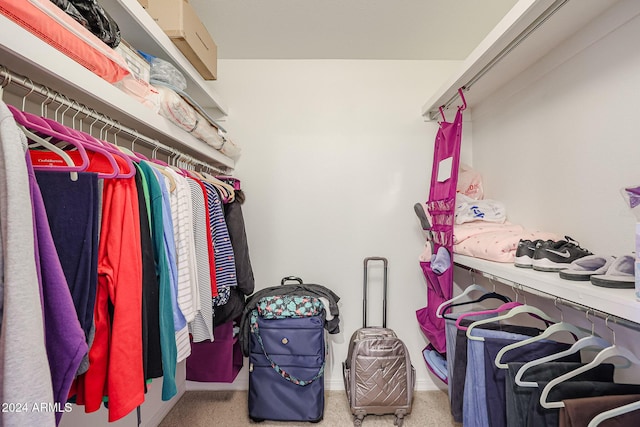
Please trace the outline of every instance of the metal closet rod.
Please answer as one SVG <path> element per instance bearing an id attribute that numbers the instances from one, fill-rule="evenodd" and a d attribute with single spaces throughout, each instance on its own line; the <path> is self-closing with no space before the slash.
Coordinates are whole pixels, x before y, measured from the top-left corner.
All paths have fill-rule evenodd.
<path id="1" fill-rule="evenodd" d="M 577 303 L 563 299 L 547 292 L 536 289 L 529 286 L 525 285 L 479 270 L 461 264 L 455 263 L 456 266 L 471 272 L 479 274 L 487 278 L 504 284 L 510 286 L 516 290 L 520 290 L 552 300 L 555 302 L 589 314 L 590 312 L 595 316 L 606 320 L 610 320 L 614 323 L 636 331 L 640 331 L 640 324 L 631 321 L 603 311 Z"/>
<path id="2" fill-rule="evenodd" d="M 570 0 L 557 0 L 539 16 L 517 36 L 488 63 L 461 87 L 462 91 L 467 91 L 488 72 L 533 33 L 562 7 Z M 440 107 L 447 110 L 459 96 L 458 90 L 451 98 Z M 439 110 L 433 110 L 429 112 L 430 119 L 435 120 L 439 115 Z"/>
<path id="3" fill-rule="evenodd" d="M 83 114 L 85 119 L 90 118 L 94 119 L 93 124 L 100 122 L 104 124 L 103 129 L 108 127 L 108 131 L 117 130 L 112 134 L 116 135 L 121 132 L 129 135 L 135 138 L 132 143 L 143 142 L 154 149 L 154 155 L 157 150 L 162 150 L 169 154 L 169 158 L 173 161 L 175 165 L 181 164 L 183 166 L 200 166 L 201 168 L 223 174 L 228 174 L 230 170 L 225 170 L 197 159 L 178 150 L 161 143 L 156 140 L 142 134 L 136 130 L 123 125 L 117 121 L 84 105 L 41 84 L 37 83 L 26 77 L 15 73 L 0 64 L 0 76 L 3 80 L 0 84 L 0 88 L 4 88 L 10 84 L 14 84 L 22 87 L 30 91 L 24 96 L 23 100 L 32 93 L 36 92 L 45 97 L 44 105 L 54 102 L 61 106 L 68 107 L 63 111 L 63 115 L 67 110 L 71 109 Z"/>

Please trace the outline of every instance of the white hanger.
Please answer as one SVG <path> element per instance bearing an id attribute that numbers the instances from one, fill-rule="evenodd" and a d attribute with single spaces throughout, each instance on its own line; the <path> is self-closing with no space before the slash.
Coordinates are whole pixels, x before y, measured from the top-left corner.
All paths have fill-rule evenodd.
<path id="1" fill-rule="evenodd" d="M 591 347 L 596 348 L 604 348 L 611 345 L 609 342 L 600 337 L 595 335 L 595 325 L 589 317 L 589 310 L 587 310 L 586 315 L 587 319 L 591 322 L 592 327 L 591 331 L 591 335 L 580 339 L 573 344 L 569 349 L 527 362 L 517 371 L 515 378 L 515 383 L 522 387 L 538 387 L 537 382 L 529 381 L 523 381 L 522 378 L 525 372 L 532 367 L 559 359 L 576 353 L 583 349 Z"/>
<path id="2" fill-rule="evenodd" d="M 508 365 L 501 362 L 502 357 L 509 351 L 544 339 L 556 333 L 565 331 L 579 337 L 587 337 L 591 335 L 585 333 L 586 331 L 567 322 L 559 322 L 550 326 L 541 334 L 506 346 L 501 349 L 496 356 L 494 364 L 495 363 L 496 367 L 503 369 L 508 369 Z"/>
<path id="3" fill-rule="evenodd" d="M 593 335 L 579 339 L 567 350 L 540 358 L 526 363 L 520 368 L 516 374 L 515 381 L 517 385 L 524 387 L 538 387 L 537 382 L 523 381 L 521 380 L 526 370 L 532 367 L 545 363 L 560 359 L 560 358 L 574 354 L 585 348 L 594 347 L 604 348 L 611 345 L 609 342 L 600 337 Z"/>
<path id="4" fill-rule="evenodd" d="M 480 291 L 485 294 L 490 292 L 480 285 L 474 283 L 469 286 L 459 295 L 448 300 L 444 302 L 437 308 L 436 313 L 437 318 L 443 318 L 442 311 L 446 306 L 455 302 L 465 297 L 474 291 Z"/>
<path id="5" fill-rule="evenodd" d="M 591 335 L 590 331 L 578 327 L 570 323 L 564 321 L 564 317 L 561 309 L 557 305 L 557 297 L 554 302 L 555 307 L 561 312 L 561 321 L 550 326 L 541 334 L 527 339 L 510 344 L 502 348 L 497 354 L 494 363 L 498 368 L 504 369 L 508 369 L 508 365 L 501 362 L 503 355 L 509 351 L 544 339 L 558 332 L 569 332 L 575 336 L 581 338 L 589 337 Z"/>
<path id="6" fill-rule="evenodd" d="M 19 124 L 18 125 L 21 130 L 29 140 L 30 140 L 35 144 L 29 144 L 33 147 L 42 146 L 55 153 L 63 159 L 67 165 L 72 167 L 76 165 L 68 154 L 58 147 L 52 143 L 30 131 L 23 126 Z M 78 177 L 78 173 L 71 171 L 70 174 L 70 179 L 73 181 L 77 181 Z"/>
<path id="7" fill-rule="evenodd" d="M 466 332 L 467 337 L 472 340 L 482 341 L 485 338 L 474 336 L 471 333 L 474 328 L 481 325 L 508 319 L 517 315 L 525 313 L 536 316 L 543 320 L 554 323 L 557 322 L 541 310 L 533 306 L 524 304 L 516 307 L 512 309 L 507 313 L 503 315 L 491 318 L 476 321 L 469 326 Z"/>
<path id="8" fill-rule="evenodd" d="M 613 334 L 613 344 L 599 352 L 593 360 L 587 364 L 580 367 L 574 370 L 564 374 L 550 381 L 542 391 L 540 398 L 540 405 L 545 408 L 560 408 L 564 407 L 564 403 L 562 401 L 556 402 L 548 402 L 547 398 L 552 388 L 560 383 L 570 379 L 599 365 L 605 360 L 614 357 L 622 357 L 634 364 L 640 365 L 640 359 L 627 349 L 623 347 L 620 347 L 615 344 L 615 332 L 610 328 Z M 608 328 L 608 317 L 605 322 Z"/>
<path id="9" fill-rule="evenodd" d="M 634 411 L 640 410 L 640 401 L 636 401 L 638 402 L 633 402 L 626 405 L 603 412 L 599 414 L 595 417 L 589 422 L 588 427 L 596 427 L 602 422 L 608 419 Z"/>

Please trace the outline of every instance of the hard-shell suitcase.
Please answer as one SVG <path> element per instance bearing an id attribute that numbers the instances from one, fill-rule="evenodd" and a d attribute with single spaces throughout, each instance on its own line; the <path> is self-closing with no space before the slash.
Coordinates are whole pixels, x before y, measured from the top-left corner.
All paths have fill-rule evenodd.
<path id="1" fill-rule="evenodd" d="M 363 327 L 353 333 L 349 345 L 347 358 L 343 365 L 343 374 L 347 396 L 354 419 L 354 426 L 361 426 L 364 416 L 371 414 L 380 415 L 395 414 L 395 425 L 402 426 L 405 415 L 411 413 L 414 385 L 415 387 L 415 371 L 411 363 L 409 353 L 404 343 L 400 340 L 392 329 L 386 328 L 386 309 L 388 273 L 388 262 L 386 258 L 378 257 L 369 257 L 364 259 L 363 312 Z M 369 261 L 382 261 L 384 266 L 383 301 L 383 327 L 367 327 L 367 305 L 368 265 Z"/>
<path id="2" fill-rule="evenodd" d="M 249 384 L 248 405 L 250 418 L 255 421 L 269 420 L 317 422 L 322 420 L 324 412 L 324 371 L 326 352 L 324 317 L 319 315 L 308 317 L 273 319 L 265 319 L 258 315 L 256 310 L 255 317 L 257 329 L 251 331 L 250 338 L 249 369 Z"/>

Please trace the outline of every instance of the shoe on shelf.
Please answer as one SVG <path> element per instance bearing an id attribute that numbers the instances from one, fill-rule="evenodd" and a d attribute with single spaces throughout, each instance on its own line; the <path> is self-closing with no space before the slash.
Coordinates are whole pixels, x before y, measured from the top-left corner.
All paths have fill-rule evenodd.
<path id="1" fill-rule="evenodd" d="M 615 259 L 605 274 L 593 275 L 590 278 L 591 284 L 602 287 L 624 289 L 631 289 L 635 288 L 635 254 L 621 256 Z"/>
<path id="2" fill-rule="evenodd" d="M 515 267 L 526 268 L 532 268 L 532 264 L 533 258 L 535 251 L 538 247 L 551 245 L 556 242 L 549 240 L 529 240 L 521 239 L 518 244 L 516 251 L 514 263 Z"/>
<path id="3" fill-rule="evenodd" d="M 556 272 L 567 268 L 574 261 L 578 259 L 593 254 L 589 251 L 580 247 L 578 242 L 565 235 L 566 240 L 562 240 L 549 245 L 542 245 L 535 250 L 532 263 L 532 268 L 537 271 Z"/>
<path id="4" fill-rule="evenodd" d="M 568 280 L 579 281 L 589 281 L 593 275 L 605 275 L 615 260 L 615 256 L 590 255 L 578 259 L 572 262 L 565 270 L 561 270 L 559 273 L 560 278 Z"/>

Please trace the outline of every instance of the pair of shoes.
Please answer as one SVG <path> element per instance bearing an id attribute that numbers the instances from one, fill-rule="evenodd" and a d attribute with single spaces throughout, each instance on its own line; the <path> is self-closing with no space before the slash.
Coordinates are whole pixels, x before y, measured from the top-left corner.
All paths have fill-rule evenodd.
<path id="1" fill-rule="evenodd" d="M 555 272 L 568 268 L 566 267 L 576 260 L 592 254 L 590 251 L 580 247 L 578 242 L 565 235 L 566 240 L 562 240 L 548 244 L 542 244 L 537 247 L 534 253 L 532 263 L 532 268 L 537 271 Z"/>
<path id="2" fill-rule="evenodd" d="M 521 268 L 532 268 L 532 265 L 534 254 L 537 248 L 550 245 L 555 242 L 551 240 L 529 240 L 521 239 L 518 244 L 516 251 L 514 265 Z"/>
<path id="3" fill-rule="evenodd" d="M 589 255 L 572 262 L 566 270 L 562 270 L 559 274 L 561 278 L 569 280 L 580 281 L 590 281 L 593 285 L 607 288 L 630 289 L 635 288 L 635 264 L 636 260 L 634 255 L 624 255 L 620 257 L 592 255 Z"/>

